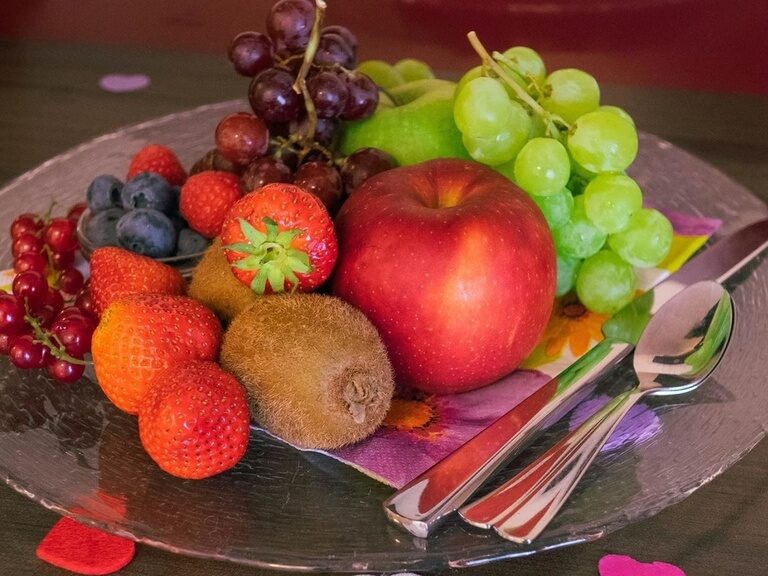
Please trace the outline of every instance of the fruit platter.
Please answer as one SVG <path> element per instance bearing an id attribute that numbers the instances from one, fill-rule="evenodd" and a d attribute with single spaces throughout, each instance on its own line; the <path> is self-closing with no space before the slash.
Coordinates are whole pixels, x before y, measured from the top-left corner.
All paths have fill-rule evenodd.
<path id="1" fill-rule="evenodd" d="M 531 47 L 487 47 L 469 30 L 467 48 L 478 54 L 478 66 L 443 79 L 419 59 L 356 61 L 357 40 L 321 0 L 279 0 L 272 7 L 263 32 L 242 32 L 228 46 L 233 71 L 247 79 L 247 97 L 188 110 L 114 131 L 55 157 L 1 189 L 7 267 L 0 305 L 0 473 L 11 487 L 60 514 L 173 552 L 283 570 L 358 572 L 418 571 L 475 565 L 593 540 L 674 504 L 728 468 L 757 443 L 768 428 L 768 396 L 760 383 L 768 363 L 747 344 L 767 338 L 768 326 L 753 312 L 768 293 L 768 270 L 759 258 L 729 283 L 738 319 L 729 352 L 706 386 L 680 399 L 648 401 L 621 440 L 602 453 L 561 512 L 537 541 L 519 546 L 453 518 L 428 538 L 416 538 L 388 522 L 381 505 L 396 489 L 494 421 L 492 405 L 515 405 L 601 339 L 637 330 L 626 313 L 642 292 L 680 267 L 698 250 L 768 214 L 763 202 L 704 162 L 642 130 L 625 111 L 601 100 L 596 79 L 577 69 L 550 70 Z M 569 417 L 554 425 L 487 486 L 496 485 L 575 424 Z M 623 364 L 599 389 L 605 396 L 632 384 L 631 366 Z"/>

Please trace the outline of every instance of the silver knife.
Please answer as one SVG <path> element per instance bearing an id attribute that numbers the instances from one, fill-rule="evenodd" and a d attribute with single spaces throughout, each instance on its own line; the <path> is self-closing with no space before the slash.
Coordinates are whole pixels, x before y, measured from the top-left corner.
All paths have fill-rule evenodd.
<path id="1" fill-rule="evenodd" d="M 634 344 L 607 336 L 570 366 L 466 443 L 395 493 L 382 504 L 389 520 L 417 537 L 425 538 L 449 515 L 455 511 L 501 466 L 509 461 L 546 429 L 560 419 L 594 391 L 599 378 L 632 352 Z M 641 297 L 648 299 L 648 319 L 667 301 L 684 288 L 701 280 L 725 281 L 739 271 L 768 246 L 768 218 L 749 225 L 726 236 L 693 258 L 676 272 Z M 481 527 L 489 527 L 483 518 L 473 516 L 468 506 L 463 519 Z"/>

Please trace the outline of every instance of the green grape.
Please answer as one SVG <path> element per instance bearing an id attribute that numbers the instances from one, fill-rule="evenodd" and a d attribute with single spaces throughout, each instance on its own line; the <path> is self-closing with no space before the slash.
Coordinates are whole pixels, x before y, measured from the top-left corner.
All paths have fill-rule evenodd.
<path id="1" fill-rule="evenodd" d="M 575 197 L 573 213 L 570 221 L 552 231 L 557 251 L 561 255 L 575 258 L 587 258 L 600 250 L 606 241 L 607 235 L 593 224 L 586 215 L 584 207 L 584 195 Z"/>
<path id="2" fill-rule="evenodd" d="M 560 192 L 547 196 L 538 196 L 532 195 L 531 197 L 541 210 L 549 226 L 551 231 L 567 223 L 571 218 L 574 206 L 574 199 L 572 194 L 567 188 L 563 188 Z"/>
<path id="3" fill-rule="evenodd" d="M 539 137 L 528 141 L 518 154 L 514 166 L 514 179 L 523 190 L 533 195 L 544 195 L 555 194 L 564 188 L 568 181 L 570 174 L 570 161 L 565 147 L 557 140 Z"/>
<path id="4" fill-rule="evenodd" d="M 400 72 L 388 63 L 382 60 L 367 60 L 359 64 L 357 68 L 358 71 L 368 76 L 376 85 L 385 90 L 393 88 L 404 83 L 404 79 Z"/>
<path id="5" fill-rule="evenodd" d="M 545 109 L 561 117 L 566 121 L 571 123 L 581 116 L 598 108 L 600 97 L 599 87 L 594 77 L 578 69 L 562 69 L 551 73 L 546 79 L 542 89 L 542 93 L 539 102 Z"/>
<path id="6" fill-rule="evenodd" d="M 531 119 L 523 106 L 516 102 L 511 102 L 511 112 L 509 121 L 503 125 L 499 127 L 501 131 L 491 137 L 477 137 L 466 134 L 462 135 L 464 145 L 472 158 L 477 161 L 492 166 L 506 163 L 514 159 L 528 139 Z"/>
<path id="7" fill-rule="evenodd" d="M 597 227 L 609 234 L 614 234 L 626 228 L 632 215 L 642 207 L 642 192 L 636 182 L 631 178 L 623 174 L 600 174 L 588 183 L 584 191 L 586 214 Z"/>
<path id="8" fill-rule="evenodd" d="M 567 187 L 571 190 L 574 195 L 581 195 L 589 182 L 596 176 L 596 174 L 587 170 L 573 160 L 571 155 L 571 175 Z"/>
<path id="9" fill-rule="evenodd" d="M 634 161 L 638 148 L 638 139 L 636 130 L 632 124 L 613 112 L 597 110 L 584 115 L 578 118 L 569 133 L 567 143 L 568 148 L 575 161 L 587 170 L 598 173 L 603 172 L 622 172 Z"/>
<path id="10" fill-rule="evenodd" d="M 401 76 L 405 82 L 409 82 L 419 80 L 436 78 L 433 72 L 427 63 L 423 61 L 411 58 L 407 58 L 399 61 L 394 64 L 394 68 Z"/>
<path id="11" fill-rule="evenodd" d="M 524 88 L 529 89 L 530 79 L 540 86 L 545 79 L 546 73 L 545 66 L 543 61 L 539 54 L 530 48 L 522 46 L 517 46 L 503 51 L 503 56 L 514 65 L 508 66 L 505 61 L 500 64 L 505 69 L 514 72 L 513 78 L 520 80 L 519 84 Z"/>
<path id="12" fill-rule="evenodd" d="M 664 215 L 653 209 L 640 209 L 632 215 L 626 228 L 620 232 L 610 236 L 608 242 L 612 250 L 633 266 L 642 267 L 653 267 L 665 259 L 671 247 L 673 232 L 672 225 Z"/>
<path id="13" fill-rule="evenodd" d="M 582 262 L 580 259 L 572 258 L 557 254 L 556 260 L 557 268 L 556 293 L 557 297 L 563 296 L 572 290 L 575 284 L 577 275 Z"/>
<path id="14" fill-rule="evenodd" d="M 467 83 L 474 79 L 482 76 L 483 67 L 480 65 L 478 65 L 465 72 L 458 82 L 455 89 L 454 95 L 457 96 L 462 90 Z"/>
<path id="15" fill-rule="evenodd" d="M 462 133 L 470 136 L 483 138 L 494 137 L 505 129 L 506 125 L 513 113 L 513 104 L 503 86 L 498 80 L 488 77 L 478 77 L 469 81 L 457 95 L 454 104 L 454 119 L 458 128 Z"/>
<path id="16" fill-rule="evenodd" d="M 633 127 L 636 125 L 632 117 L 623 109 L 619 107 L 611 105 L 603 105 L 598 108 L 598 110 L 611 112 L 617 115 L 631 123 Z"/>
<path id="17" fill-rule="evenodd" d="M 616 254 L 608 250 L 602 250 L 583 261 L 576 280 L 576 292 L 579 299 L 585 307 L 594 312 L 604 314 L 612 314 L 618 311 L 632 300 L 635 289 L 635 275 L 631 265 L 623 260 Z"/>

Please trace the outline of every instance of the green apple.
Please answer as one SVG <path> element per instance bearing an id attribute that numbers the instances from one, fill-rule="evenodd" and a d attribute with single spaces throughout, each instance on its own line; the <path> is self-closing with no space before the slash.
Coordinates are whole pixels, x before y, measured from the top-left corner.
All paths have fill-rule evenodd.
<path id="1" fill-rule="evenodd" d="M 432 159 L 448 157 L 470 159 L 462 142 L 462 136 L 455 124 L 453 117 L 453 107 L 455 83 L 446 80 L 424 79 L 403 84 L 388 91 L 391 102 L 382 99 L 373 115 L 366 119 L 347 124 L 340 140 L 339 149 L 342 154 L 348 155 L 360 148 L 373 147 L 381 149 L 392 155 L 400 165 L 409 165 Z"/>

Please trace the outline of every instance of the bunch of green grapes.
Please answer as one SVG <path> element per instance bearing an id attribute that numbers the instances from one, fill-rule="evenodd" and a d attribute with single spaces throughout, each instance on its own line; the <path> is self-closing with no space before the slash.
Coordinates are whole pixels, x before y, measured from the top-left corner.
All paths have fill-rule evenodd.
<path id="1" fill-rule="evenodd" d="M 655 209 L 644 208 L 641 188 L 625 172 L 637 155 L 638 139 L 633 119 L 623 110 L 614 106 L 600 106 L 600 86 L 590 74 L 576 69 L 561 69 L 548 74 L 540 55 L 528 47 L 517 46 L 490 56 L 471 32 L 470 41 L 483 59 L 483 64 L 468 71 L 458 82 L 454 107 L 454 118 L 468 153 L 477 161 L 493 167 L 529 194 L 542 211 L 552 231 L 557 253 L 557 296 L 575 290 L 582 303 L 593 312 L 612 314 L 629 302 L 635 294 L 635 267 L 653 267 L 668 255 L 672 239 L 672 226 L 666 217 Z"/>

